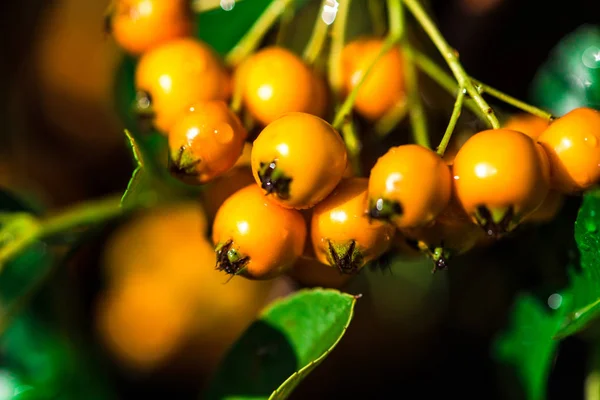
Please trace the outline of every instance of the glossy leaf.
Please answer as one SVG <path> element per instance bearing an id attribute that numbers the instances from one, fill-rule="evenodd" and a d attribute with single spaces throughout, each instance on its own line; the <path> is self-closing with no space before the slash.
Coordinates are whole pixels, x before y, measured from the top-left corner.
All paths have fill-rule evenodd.
<path id="1" fill-rule="evenodd" d="M 571 298 L 568 313 L 560 329 L 557 333 L 557 337 L 564 337 L 578 332 L 586 327 L 588 323 L 600 316 L 600 191 L 593 191 L 585 195 L 575 223 L 575 238 L 580 255 L 580 271 L 571 270 L 571 283 L 566 294 Z"/>
<path id="2" fill-rule="evenodd" d="M 536 75 L 531 88 L 531 96 L 534 103 L 560 116 L 577 107 L 585 106 L 600 109 L 600 26 L 592 25 L 583 25 L 560 41 L 551 52 L 549 57 L 539 69 Z"/>
<path id="3" fill-rule="evenodd" d="M 562 321 L 566 312 L 566 306 L 562 305 L 555 311 L 544 305 L 538 300 L 530 295 L 522 295 L 517 298 L 512 314 L 510 328 L 497 339 L 494 348 L 494 354 L 498 361 L 514 366 L 528 400 L 541 400 L 546 398 L 546 392 L 547 380 L 559 341 L 554 339 L 554 335 Z"/>
<path id="4" fill-rule="evenodd" d="M 334 290 L 315 289 L 300 291 L 269 306 L 234 345 L 225 359 L 207 395 L 207 399 L 285 399 L 301 381 L 308 374 L 330 353 L 342 337 L 353 316 L 353 309 L 356 301 L 356 297 Z"/>
<path id="5" fill-rule="evenodd" d="M 65 336 L 60 334 L 43 321 L 34 313 L 29 310 L 19 316 L 0 339 L 0 352 L 3 362 L 3 366 L 14 376 L 18 376 L 18 382 L 22 389 L 30 389 L 14 398 L 45 400 L 60 398 L 66 400 L 88 399 L 93 400 L 101 400 L 115 397 L 110 392 L 110 388 L 101 373 L 90 364 L 91 359 L 84 348 L 77 348 Z"/>

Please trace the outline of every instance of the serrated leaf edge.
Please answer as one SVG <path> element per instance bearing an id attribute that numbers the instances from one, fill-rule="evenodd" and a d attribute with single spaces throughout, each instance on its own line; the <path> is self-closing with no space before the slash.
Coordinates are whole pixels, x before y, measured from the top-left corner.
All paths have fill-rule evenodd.
<path id="1" fill-rule="evenodd" d="M 138 169 L 144 165 L 143 158 L 138 146 L 130 131 L 127 129 L 125 129 L 124 132 L 130 146 L 131 151 L 134 159 L 137 165 L 137 169 Z"/>

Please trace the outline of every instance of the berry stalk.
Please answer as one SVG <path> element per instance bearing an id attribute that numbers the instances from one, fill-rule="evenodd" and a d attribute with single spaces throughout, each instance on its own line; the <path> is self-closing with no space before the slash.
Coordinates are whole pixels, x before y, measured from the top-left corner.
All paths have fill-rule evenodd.
<path id="1" fill-rule="evenodd" d="M 345 42 L 346 25 L 347 23 L 349 9 L 351 0 L 346 0 L 339 3 L 337 15 L 332 28 L 332 40 L 330 48 L 328 63 L 328 79 L 336 101 L 340 99 L 343 86 L 343 78 L 341 68 L 341 55 Z"/>
<path id="2" fill-rule="evenodd" d="M 294 0 L 274 0 L 265 10 L 252 26 L 246 34 L 230 52 L 225 56 L 225 62 L 227 65 L 234 66 L 240 63 L 243 59 L 254 51 L 259 45 L 264 36 L 267 32 L 279 19 L 285 10 Z"/>
<path id="3" fill-rule="evenodd" d="M 403 0 L 404 4 L 419 23 L 437 48 L 447 63 L 455 77 L 459 87 L 464 87 L 469 95 L 485 115 L 493 128 L 499 128 L 500 124 L 493 110 L 484 99 L 475 86 L 458 59 L 458 54 L 447 42 L 435 24 L 422 7 L 418 0 Z"/>
<path id="4" fill-rule="evenodd" d="M 101 223 L 120 216 L 130 209 L 121 207 L 121 195 L 96 201 L 84 203 L 57 215 L 40 220 L 26 213 L 15 216 L 15 220 L 5 226 L 0 232 L 0 236 L 9 235 L 15 238 L 6 245 L 0 248 L 0 272 L 7 262 L 11 260 L 33 243 L 82 226 Z"/>
<path id="5" fill-rule="evenodd" d="M 303 58 L 307 64 L 313 64 L 320 54 L 326 41 L 329 29 L 329 25 L 321 17 L 316 20 L 310 39 L 303 53 Z M 320 10 L 319 17 L 324 10 L 328 0 L 322 0 L 319 10 Z"/>
<path id="6" fill-rule="evenodd" d="M 438 147 L 437 152 L 440 156 L 443 156 L 450 141 L 454 130 L 461 113 L 465 95 L 466 93 L 465 89 L 459 88 L 457 94 L 456 99 L 451 117 L 443 137 Z"/>
<path id="7" fill-rule="evenodd" d="M 418 77 L 415 66 L 410 55 L 414 50 L 408 41 L 404 41 L 403 48 L 403 53 L 407 55 L 404 60 L 405 78 L 407 90 L 407 104 L 411 121 L 411 126 L 414 142 L 427 148 L 431 147 L 429 138 L 425 112 L 422 103 L 419 92 Z"/>
<path id="8" fill-rule="evenodd" d="M 353 172 L 356 176 L 362 176 L 362 169 L 360 161 L 360 154 L 362 147 L 362 145 L 359 139 L 356 131 L 352 119 L 347 119 L 342 126 L 341 132 L 348 152 L 349 160 L 351 164 Z"/>
<path id="9" fill-rule="evenodd" d="M 550 121 L 554 119 L 553 115 L 541 109 L 526 103 L 509 95 L 498 90 L 473 78 L 471 78 L 472 81 L 476 86 L 479 92 L 483 94 L 486 93 L 502 101 L 507 104 L 533 115 L 544 119 Z"/>
<path id="10" fill-rule="evenodd" d="M 416 66 L 450 94 L 454 96 L 457 92 L 458 86 L 455 80 L 433 61 L 425 55 L 413 49 L 411 53 L 406 55 L 413 60 Z M 465 98 L 463 102 L 465 107 L 466 107 L 481 119 L 486 124 L 491 127 L 490 122 L 487 117 L 477 105 L 472 98 Z"/>
<path id="11" fill-rule="evenodd" d="M 379 138 L 385 138 L 390 131 L 396 126 L 405 118 L 408 113 L 408 105 L 406 99 L 398 103 L 387 113 L 376 122 L 374 126 L 374 130 Z"/>

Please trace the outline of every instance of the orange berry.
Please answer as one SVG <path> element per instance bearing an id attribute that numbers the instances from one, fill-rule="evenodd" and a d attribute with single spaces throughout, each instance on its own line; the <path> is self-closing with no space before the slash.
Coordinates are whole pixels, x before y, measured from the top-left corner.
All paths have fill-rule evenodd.
<path id="1" fill-rule="evenodd" d="M 456 198 L 453 195 L 448 205 L 437 217 L 431 224 L 416 228 L 406 228 L 401 230 L 402 234 L 407 238 L 417 242 L 418 247 L 427 254 L 431 256 L 436 264 L 435 269 L 444 269 L 448 266 L 448 261 L 451 257 L 462 254 L 474 248 L 482 235 L 482 231 L 478 225 L 474 224 L 469 215 L 467 215 Z"/>
<path id="2" fill-rule="evenodd" d="M 326 103 L 326 93 L 323 81 L 296 55 L 287 49 L 272 46 L 262 49 L 253 55 L 240 66 L 239 75 L 236 79 L 236 84 L 242 85 L 241 91 L 245 105 L 253 117 L 262 124 L 267 125 L 287 112 L 303 112 L 313 114 L 321 117 L 324 116 Z"/>
<path id="3" fill-rule="evenodd" d="M 495 236 L 514 229 L 520 221 L 540 206 L 549 190 L 549 167 L 547 158 L 542 148 L 529 137 L 523 133 L 506 129 L 493 129 L 480 132 L 471 137 L 462 147 L 456 156 L 453 166 L 456 195 L 467 213 L 489 234 Z"/>
<path id="4" fill-rule="evenodd" d="M 378 159 L 370 174 L 368 193 L 368 209 L 372 218 L 390 221 L 399 228 L 415 227 L 424 225 L 434 220 L 449 203 L 451 191 L 451 176 L 449 168 L 442 159 L 434 152 L 424 147 L 414 144 L 395 146 Z"/>
<path id="5" fill-rule="evenodd" d="M 524 113 L 520 114 L 516 114 L 509 118 L 503 126 L 503 128 L 517 131 L 525 134 L 535 140 L 537 140 L 540 135 L 549 125 L 549 121 L 540 117 L 531 114 Z"/>
<path id="6" fill-rule="evenodd" d="M 302 214 L 296 210 L 281 207 L 267 199 L 262 190 L 255 184 L 251 184 L 230 196 L 221 206 L 217 212 L 213 225 L 213 241 L 217 255 L 217 268 L 229 274 L 240 275 L 250 279 L 272 279 L 289 269 L 302 253 L 304 248 L 306 237 L 306 225 Z"/>
<path id="7" fill-rule="evenodd" d="M 399 49 L 395 46 L 379 59 L 370 72 L 358 92 L 354 107 L 358 113 L 371 120 L 379 119 L 405 97 L 405 90 L 403 72 L 403 58 Z M 375 59 L 383 46 L 383 40 L 378 38 L 361 38 L 348 43 L 342 51 L 342 73 L 344 78 L 345 92 L 349 93 L 358 83 L 366 71 Z"/>
<path id="8" fill-rule="evenodd" d="M 367 198 L 368 178 L 348 178 L 342 180 L 333 192 L 324 200 L 315 206 L 312 216 L 311 227 L 311 235 L 313 248 L 318 260 L 337 269 L 342 273 L 351 274 L 358 272 L 366 264 L 378 258 L 389 249 L 395 230 L 393 226 L 377 220 L 370 221 L 367 212 Z"/>
<path id="9" fill-rule="evenodd" d="M 231 111 L 226 103 L 222 101 L 210 101 L 194 104 L 187 112 L 181 115 L 179 120 L 173 125 L 168 134 L 171 170 L 173 174 L 183 181 L 193 184 L 201 184 L 209 181 L 231 169 L 241 156 L 247 134 L 246 130 L 235 113 Z"/>
<path id="10" fill-rule="evenodd" d="M 177 121 L 177 118 L 195 103 L 211 100 L 226 100 L 230 95 L 230 76 L 214 51 L 207 45 L 201 41 L 190 38 L 174 39 L 156 47 L 143 54 L 137 66 L 135 76 L 135 85 L 141 99 L 138 105 L 142 109 L 149 102 L 154 114 L 154 125 L 161 131 L 166 134 Z"/>
<path id="11" fill-rule="evenodd" d="M 207 241 L 206 235 L 208 230 L 207 221 L 202 205 L 195 201 L 184 201 L 144 211 L 134 216 L 113 233 L 106 244 L 102 260 L 104 271 L 109 281 L 119 281 L 131 274 L 142 273 L 153 276 L 165 286 L 171 287 L 181 295 L 193 299 L 197 297 L 199 285 L 198 280 L 204 274 L 198 266 L 198 259 L 205 258 L 202 243 Z"/>
<path id="12" fill-rule="evenodd" d="M 189 0 L 116 0 L 114 12 L 110 17 L 110 29 L 117 43 L 127 52 L 137 55 L 147 51 L 156 46 L 173 39 L 189 36 L 193 33 L 192 15 Z"/>
<path id="13" fill-rule="evenodd" d="M 241 189 L 255 182 L 250 166 L 238 166 L 228 171 L 207 184 L 201 194 L 202 202 L 206 210 L 207 218 L 213 219 L 218 209 L 229 196 Z"/>
<path id="14" fill-rule="evenodd" d="M 251 159 L 253 173 L 258 184 L 270 195 L 269 199 L 284 207 L 303 209 L 312 207 L 329 195 L 341 180 L 347 165 L 347 155 L 345 145 L 339 133 L 328 123 L 320 118 L 310 114 L 293 112 L 286 114 L 266 126 L 254 141 Z"/>
<path id="15" fill-rule="evenodd" d="M 152 369 L 166 361 L 184 341 L 193 321 L 194 312 L 190 305 L 182 300 L 179 296 L 166 285 L 148 275 L 138 273 L 129 275 L 106 293 L 99 304 L 97 320 L 98 329 L 109 350 L 123 362 L 130 367 L 143 370 Z"/>
<path id="16" fill-rule="evenodd" d="M 567 194 L 579 192 L 588 189 L 600 180 L 600 111 L 589 108 L 582 107 L 573 110 L 552 122 L 544 132 L 540 135 L 538 140 L 548 155 L 551 169 L 551 183 L 553 188 Z"/>

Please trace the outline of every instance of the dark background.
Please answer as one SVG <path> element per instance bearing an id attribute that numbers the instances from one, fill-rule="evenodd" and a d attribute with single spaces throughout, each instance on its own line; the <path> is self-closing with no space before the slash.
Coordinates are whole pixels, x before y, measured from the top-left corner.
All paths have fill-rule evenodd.
<path id="1" fill-rule="evenodd" d="M 297 390 L 293 398 L 437 398 L 455 396 L 466 398 L 518 398 L 517 382 L 510 369 L 497 366 L 490 356 L 490 344 L 496 333 L 506 326 L 509 310 L 516 293 L 523 289 L 539 293 L 541 299 L 565 285 L 564 254 L 572 243 L 572 226 L 579 199 L 574 198 L 567 203 L 558 222 L 540 227 L 525 228 L 518 234 L 484 251 L 477 251 L 456 261 L 452 272 L 442 277 L 445 293 L 416 298 L 408 295 L 406 306 L 398 309 L 391 306 L 385 315 L 372 311 L 388 301 L 385 294 L 377 295 L 378 286 L 363 283 L 388 279 L 383 272 L 371 272 L 372 277 L 356 283 L 356 288 L 374 292 L 360 302 L 351 328 L 334 353 Z M 44 26 L 51 11 L 64 6 L 63 2 L 43 0 L 2 1 L 0 9 L 0 183 L 39 196 L 51 208 L 66 206 L 77 201 L 123 190 L 129 178 L 131 163 L 121 135 L 121 125 L 111 108 L 110 87 L 110 65 L 100 68 L 103 59 L 85 56 L 84 49 L 97 50 L 102 33 L 88 35 L 93 38 L 64 53 L 67 66 L 51 79 L 42 72 L 46 67 L 40 64 L 40 42 L 45 39 Z M 593 0 L 574 0 L 554 3 L 530 0 L 441 0 L 431 2 L 432 9 L 446 38 L 459 52 L 464 66 L 474 76 L 517 97 L 526 99 L 533 75 L 558 40 L 584 23 L 599 23 L 600 3 Z M 563 341 L 550 382 L 549 397 L 554 400 L 583 398 L 583 381 L 587 367 L 586 346 L 580 338 Z M 117 379 L 124 396 L 169 394 L 170 398 L 193 398 L 195 381 L 173 386 L 159 377 L 135 382 L 124 378 Z M 98 15 L 106 7 L 103 1 L 77 0 L 89 4 L 88 16 Z M 101 251 L 101 243 L 90 249 L 84 259 L 93 269 L 94 251 Z M 109 43 L 97 56 L 114 57 L 115 51 Z M 72 88 L 66 83 L 71 77 L 65 71 L 74 71 L 78 76 Z M 94 280 L 94 274 L 86 275 L 82 279 Z M 102 78 L 94 75 L 98 71 L 105 73 Z M 393 279 L 407 280 L 401 275 Z"/>

